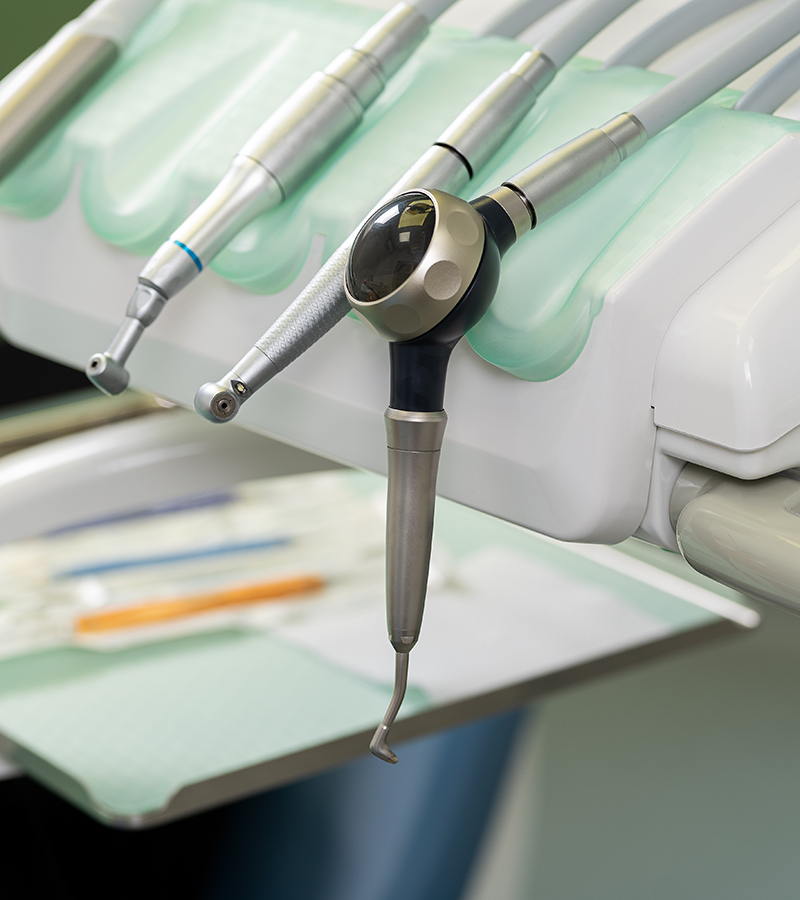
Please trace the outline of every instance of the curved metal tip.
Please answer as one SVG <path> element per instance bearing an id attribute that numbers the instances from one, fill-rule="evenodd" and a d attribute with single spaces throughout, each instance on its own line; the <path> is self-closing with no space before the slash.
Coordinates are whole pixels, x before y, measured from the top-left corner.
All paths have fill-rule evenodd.
<path id="1" fill-rule="evenodd" d="M 409 652 L 396 652 L 395 681 L 394 690 L 387 710 L 381 723 L 375 733 L 370 743 L 370 751 L 378 758 L 394 765 L 398 762 L 398 758 L 388 745 L 387 741 L 389 731 L 399 711 L 406 691 L 409 659 Z"/>
<path id="2" fill-rule="evenodd" d="M 194 402 L 196 410 L 200 416 L 213 423 L 223 423 L 231 420 L 239 410 L 242 398 L 238 396 L 233 385 L 229 382 L 210 382 L 202 385 L 196 393 Z"/>
<path id="3" fill-rule="evenodd" d="M 95 353 L 88 361 L 85 370 L 88 379 L 103 392 L 113 396 L 121 393 L 127 388 L 130 376 L 125 367 L 106 353 Z"/>
<path id="4" fill-rule="evenodd" d="M 398 763 L 398 758 L 388 745 L 387 740 L 389 726 L 381 724 L 375 733 L 370 743 L 370 751 L 378 758 L 389 763 L 394 764 Z"/>

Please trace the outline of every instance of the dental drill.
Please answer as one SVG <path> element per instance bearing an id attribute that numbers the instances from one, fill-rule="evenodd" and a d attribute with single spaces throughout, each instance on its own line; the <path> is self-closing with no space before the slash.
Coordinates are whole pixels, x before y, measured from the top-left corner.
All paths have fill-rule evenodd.
<path id="1" fill-rule="evenodd" d="M 124 365 L 145 329 L 157 318 L 166 302 L 192 282 L 240 230 L 261 214 L 281 204 L 292 192 L 299 188 L 361 122 L 365 112 L 380 95 L 388 79 L 405 63 L 428 33 L 430 24 L 455 0 L 420 0 L 398 3 L 360 38 L 352 48 L 341 53 L 326 69 L 309 77 L 264 123 L 242 147 L 216 188 L 153 255 L 139 274 L 138 285 L 129 302 L 123 322 L 106 351 L 90 357 L 85 370 L 90 381 L 107 394 L 118 394 L 126 388 L 130 377 Z"/>
<path id="2" fill-rule="evenodd" d="M 0 180 L 16 167 L 22 160 L 85 94 L 111 66 L 136 29 L 161 0 L 97 0 L 79 16 L 61 28 L 48 42 L 8 75 L 0 85 Z"/>
<path id="3" fill-rule="evenodd" d="M 404 191 L 421 185 L 457 194 L 481 167 L 495 154 L 533 106 L 541 91 L 550 83 L 557 69 L 561 67 L 590 39 L 632 4 L 632 0 L 593 0 L 579 9 L 569 20 L 557 27 L 496 80 L 463 111 L 420 160 L 397 182 L 380 203 Z M 343 287 L 343 277 L 349 250 L 359 226 L 331 256 L 303 291 L 232 369 L 218 381 L 204 384 L 197 392 L 195 406 L 199 414 L 213 422 L 229 422 L 253 394 L 312 346 L 340 321 L 350 309 Z"/>
<path id="4" fill-rule="evenodd" d="M 746 35 L 696 69 L 678 78 L 632 108 L 549 153 L 495 189 L 470 203 L 439 191 L 413 190 L 390 200 L 369 217 L 353 243 L 345 274 L 345 288 L 352 309 L 371 330 L 390 342 L 391 379 L 390 402 L 385 415 L 389 462 L 387 500 L 387 612 L 389 639 L 396 652 L 395 685 L 389 707 L 369 746 L 374 755 L 393 764 L 398 758 L 388 745 L 388 733 L 401 707 L 408 678 L 408 655 L 420 636 L 432 537 L 438 460 L 445 430 L 444 391 L 449 355 L 465 332 L 479 321 L 491 303 L 499 280 L 501 259 L 505 251 L 537 225 L 561 211 L 611 174 L 646 142 L 800 32 L 800 0 L 790 0 Z"/>

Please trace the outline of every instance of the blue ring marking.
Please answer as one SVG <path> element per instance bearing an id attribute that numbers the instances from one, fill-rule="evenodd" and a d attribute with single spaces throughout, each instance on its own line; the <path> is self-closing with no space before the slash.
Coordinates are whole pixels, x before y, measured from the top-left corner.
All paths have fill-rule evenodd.
<path id="1" fill-rule="evenodd" d="M 196 265 L 199 273 L 203 271 L 203 267 L 202 263 L 197 255 L 186 245 L 180 241 L 174 239 L 173 243 L 175 244 L 185 251 Z"/>

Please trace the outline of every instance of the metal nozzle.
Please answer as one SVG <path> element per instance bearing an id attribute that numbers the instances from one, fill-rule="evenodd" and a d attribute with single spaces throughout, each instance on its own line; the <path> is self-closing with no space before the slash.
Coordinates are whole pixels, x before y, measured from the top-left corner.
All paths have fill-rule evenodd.
<path id="1" fill-rule="evenodd" d="M 199 415 L 212 423 L 225 423 L 235 417 L 244 401 L 281 371 L 266 354 L 254 347 L 242 358 L 235 368 L 227 373 L 219 382 L 207 382 L 199 388 L 195 396 L 195 408 Z"/>
<path id="2" fill-rule="evenodd" d="M 224 423 L 233 418 L 239 410 L 241 403 L 249 393 L 245 385 L 240 382 L 227 378 L 219 382 L 210 382 L 203 385 L 199 388 L 195 396 L 195 408 L 199 415 L 212 423 Z"/>
<path id="3" fill-rule="evenodd" d="M 409 652 L 398 652 L 396 654 L 395 680 L 394 689 L 389 706 L 381 723 L 375 733 L 370 743 L 370 751 L 381 760 L 394 764 L 398 763 L 398 758 L 388 745 L 387 740 L 389 731 L 395 720 L 403 701 L 407 684 L 409 657 Z"/>
<path id="4" fill-rule="evenodd" d="M 129 374 L 125 368 L 125 363 L 136 345 L 145 328 L 155 320 L 166 302 L 166 297 L 153 286 L 139 283 L 128 304 L 126 317 L 105 353 L 94 354 L 87 363 L 85 372 L 89 380 L 104 393 L 111 395 L 119 394 L 125 390 L 129 382 Z"/>
<path id="5" fill-rule="evenodd" d="M 104 393 L 113 396 L 121 393 L 127 388 L 129 381 L 129 374 L 123 365 L 106 352 L 94 354 L 89 360 L 85 368 L 85 372 L 89 380 Z"/>

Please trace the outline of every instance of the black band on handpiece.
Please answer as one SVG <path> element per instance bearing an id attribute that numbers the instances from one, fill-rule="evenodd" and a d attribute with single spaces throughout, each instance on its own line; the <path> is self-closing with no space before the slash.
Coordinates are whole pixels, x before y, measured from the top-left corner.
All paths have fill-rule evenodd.
<path id="1" fill-rule="evenodd" d="M 485 194 L 471 201 L 470 205 L 480 213 L 494 239 L 501 256 L 516 242 L 517 236 L 513 221 L 503 207 L 492 198 Z"/>

